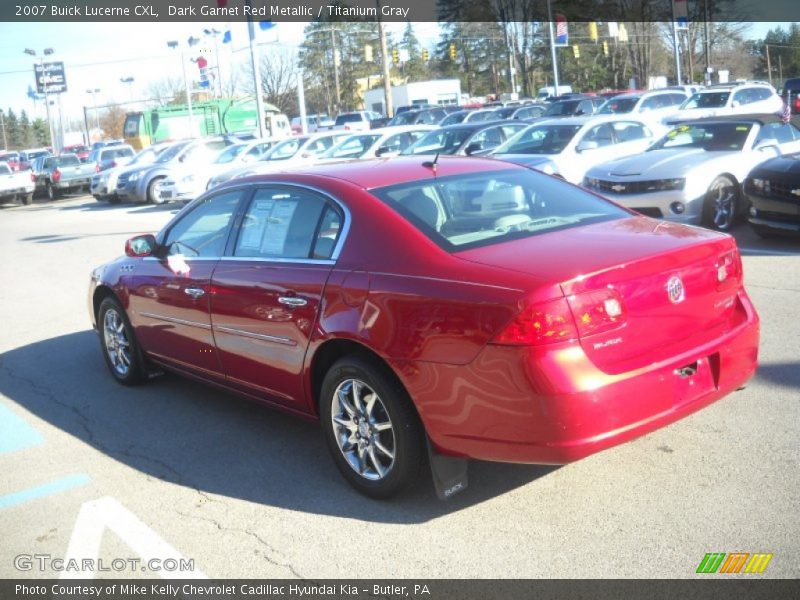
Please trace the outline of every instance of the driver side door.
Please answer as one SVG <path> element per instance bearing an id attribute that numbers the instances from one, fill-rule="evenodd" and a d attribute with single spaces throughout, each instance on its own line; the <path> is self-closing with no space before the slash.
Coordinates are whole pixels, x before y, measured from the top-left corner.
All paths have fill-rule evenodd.
<path id="1" fill-rule="evenodd" d="M 211 278 L 214 270 L 225 250 L 232 226 L 242 201 L 250 192 L 241 189 L 219 193 L 204 199 L 170 226 L 160 240 L 158 256 L 145 258 L 136 266 L 131 278 L 129 314 L 141 346 L 149 356 L 170 366 L 207 378 L 224 379 L 211 328 L 210 312 Z"/>

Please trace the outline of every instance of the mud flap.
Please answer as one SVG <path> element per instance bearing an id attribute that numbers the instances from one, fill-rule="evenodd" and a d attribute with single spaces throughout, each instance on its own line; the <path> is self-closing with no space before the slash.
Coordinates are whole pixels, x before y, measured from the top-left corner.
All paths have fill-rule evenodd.
<path id="1" fill-rule="evenodd" d="M 442 455 L 435 450 L 429 439 L 427 439 L 427 447 L 434 485 L 438 497 L 442 500 L 448 500 L 458 493 L 466 489 L 468 485 L 468 459 L 459 458 Z"/>

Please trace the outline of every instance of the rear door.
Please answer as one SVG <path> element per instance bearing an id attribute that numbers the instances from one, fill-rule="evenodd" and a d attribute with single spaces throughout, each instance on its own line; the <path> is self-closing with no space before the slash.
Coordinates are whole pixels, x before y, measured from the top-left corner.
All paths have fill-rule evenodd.
<path id="1" fill-rule="evenodd" d="M 301 377 L 305 355 L 318 315 L 323 291 L 336 257 L 335 251 L 343 226 L 343 210 L 321 194 L 297 187 L 276 185 L 258 188 L 249 203 L 237 235 L 232 241 L 228 255 L 218 263 L 212 278 L 211 320 L 222 367 L 230 384 L 247 393 L 301 410 L 308 408 Z"/>

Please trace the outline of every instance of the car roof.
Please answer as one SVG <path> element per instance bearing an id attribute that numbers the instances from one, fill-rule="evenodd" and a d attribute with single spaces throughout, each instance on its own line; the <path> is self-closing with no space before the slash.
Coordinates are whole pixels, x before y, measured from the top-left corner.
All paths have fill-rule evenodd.
<path id="1" fill-rule="evenodd" d="M 533 123 L 532 125 L 550 124 L 567 125 L 582 125 L 597 123 L 627 121 L 625 122 L 634 121 L 641 122 L 641 119 L 625 114 L 606 114 L 602 115 L 587 115 L 558 118 L 549 118 Z"/>
<path id="2" fill-rule="evenodd" d="M 371 159 L 358 161 L 308 165 L 287 169 L 281 172 L 255 176 L 236 180 L 241 183 L 269 180 L 274 181 L 296 182 L 299 176 L 306 182 L 316 179 L 321 182 L 327 179 L 336 179 L 345 181 L 368 190 L 381 187 L 434 178 L 471 173 L 525 168 L 507 162 L 494 159 L 471 157 L 440 156 L 436 164 L 436 168 L 431 168 L 431 157 L 426 155 Z"/>
<path id="3" fill-rule="evenodd" d="M 481 121 L 475 122 L 459 123 L 437 128 L 433 128 L 437 130 L 440 129 L 444 131 L 458 130 L 462 129 L 473 130 L 481 129 L 492 126 L 514 124 L 519 124 L 520 120 L 500 119 L 502 120 Z"/>
<path id="4" fill-rule="evenodd" d="M 711 117 L 679 119 L 670 120 L 671 123 L 690 124 L 727 123 L 754 123 L 762 125 L 773 123 L 783 123 L 781 115 L 768 113 L 756 114 L 727 115 Z"/>

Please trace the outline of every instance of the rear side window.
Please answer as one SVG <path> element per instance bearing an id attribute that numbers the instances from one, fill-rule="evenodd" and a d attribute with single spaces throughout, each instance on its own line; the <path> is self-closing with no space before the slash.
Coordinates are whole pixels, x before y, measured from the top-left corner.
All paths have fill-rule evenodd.
<path id="1" fill-rule="evenodd" d="M 76 166 L 80 164 L 80 160 L 74 155 L 64 155 L 58 158 L 58 166 Z"/>
<path id="2" fill-rule="evenodd" d="M 453 251 L 494 244 L 547 232 L 627 217 L 629 213 L 611 203 L 549 176 L 526 169 L 513 169 L 460 175 L 413 182 L 371 190 L 372 194 L 393 208 L 444 250 Z"/>
<path id="3" fill-rule="evenodd" d="M 276 259 L 294 259 L 329 258 L 332 254 L 339 232 L 340 219 L 337 212 L 321 197 L 304 191 L 288 188 L 262 188 L 256 192 L 245 214 L 233 254 L 238 257 Z"/>
<path id="4" fill-rule="evenodd" d="M 364 120 L 361 114 L 357 113 L 351 113 L 349 114 L 342 114 L 337 116 L 335 123 L 335 125 L 341 125 L 346 123 L 361 122 Z"/>

